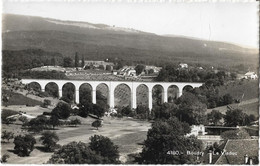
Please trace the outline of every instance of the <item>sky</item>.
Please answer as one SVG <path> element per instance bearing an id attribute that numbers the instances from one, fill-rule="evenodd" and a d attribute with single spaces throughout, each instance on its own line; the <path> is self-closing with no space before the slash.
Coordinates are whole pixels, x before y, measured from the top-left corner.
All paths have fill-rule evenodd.
<path id="1" fill-rule="evenodd" d="M 65 2 L 61 0 L 57 0 L 53 2 L 41 0 L 40 2 L 24 0 L 19 1 L 15 0 L 4 0 L 3 5 L 3 13 L 7 13 L 45 17 L 63 20 L 84 21 L 92 23 L 103 23 L 111 26 L 131 28 L 160 35 L 170 34 L 180 36 L 192 37 L 216 41 L 223 41 L 238 44 L 244 46 L 258 48 L 258 42 L 259 38 L 258 29 L 259 25 L 258 16 L 258 2 L 237 2 L 233 3 L 229 2 L 194 2 L 190 3 L 176 2 L 169 3 L 168 0 L 161 0 L 167 2 L 161 3 L 158 2 L 154 3 L 150 2 L 146 3 L 121 2 L 111 3 L 111 0 L 106 0 L 110 2 L 105 2 L 101 0 L 97 2 L 83 2 L 84 1 Z M 135 0 L 140 2 L 145 0 Z M 92 0 L 84 0 L 88 1 Z"/>

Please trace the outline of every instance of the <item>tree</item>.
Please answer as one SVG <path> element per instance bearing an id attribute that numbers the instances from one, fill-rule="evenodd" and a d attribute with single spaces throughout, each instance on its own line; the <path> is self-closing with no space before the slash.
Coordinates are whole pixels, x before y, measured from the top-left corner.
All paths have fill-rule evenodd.
<path id="1" fill-rule="evenodd" d="M 65 57 L 63 60 L 63 66 L 66 67 L 72 67 L 73 61 L 70 57 Z"/>
<path id="2" fill-rule="evenodd" d="M 44 133 L 43 131 L 41 138 L 40 136 L 40 141 L 42 141 L 42 143 L 45 147 L 45 149 L 46 151 L 53 152 L 57 146 L 57 142 L 59 141 L 59 137 L 58 136 L 55 132 L 45 131 Z"/>
<path id="3" fill-rule="evenodd" d="M 98 69 L 99 68 L 101 70 L 105 70 L 104 65 L 99 65 Z"/>
<path id="4" fill-rule="evenodd" d="M 229 94 L 225 94 L 223 97 L 222 101 L 222 105 L 226 105 L 231 104 L 233 103 L 233 99 L 231 95 Z"/>
<path id="5" fill-rule="evenodd" d="M 32 119 L 28 122 L 29 130 L 30 131 L 32 131 L 36 133 L 40 132 L 45 129 L 49 128 L 49 124 L 48 120 L 49 122 L 48 118 L 47 118 L 43 115 L 39 115 L 41 116 L 37 116 L 37 117 Z"/>
<path id="6" fill-rule="evenodd" d="M 105 158 L 103 162 L 107 164 L 119 164 L 119 155 L 118 146 L 114 145 L 114 143 L 107 137 L 105 137 L 101 135 L 95 135 L 91 137 L 90 138 L 90 142 L 89 146 L 91 150 L 95 151 L 95 152 Z"/>
<path id="7" fill-rule="evenodd" d="M 173 103 L 169 104 L 171 103 L 165 103 L 160 106 L 156 106 L 155 108 L 153 108 L 152 112 L 153 110 L 155 119 L 168 119 L 176 114 L 176 112 L 178 108 L 179 107 L 175 104 Z"/>
<path id="8" fill-rule="evenodd" d="M 56 60 L 53 56 L 53 58 L 51 58 L 51 64 L 52 66 L 56 66 Z"/>
<path id="9" fill-rule="evenodd" d="M 142 119 L 147 119 L 149 114 L 149 108 L 145 106 L 141 105 L 138 105 L 136 109 L 136 114 L 137 118 Z"/>
<path id="10" fill-rule="evenodd" d="M 85 65 L 85 62 L 84 57 L 82 54 L 81 65 L 82 69 Z"/>
<path id="11" fill-rule="evenodd" d="M 224 118 L 225 126 L 229 126 L 233 127 L 231 126 L 235 127 L 239 125 L 245 125 L 245 121 L 247 116 L 246 114 L 242 112 L 243 111 L 239 109 L 236 109 L 232 110 L 227 110 L 226 115 L 224 115 Z"/>
<path id="12" fill-rule="evenodd" d="M 250 135 L 245 131 L 247 130 L 242 129 L 239 129 L 235 130 L 229 130 L 222 133 L 221 132 L 221 137 L 226 140 L 229 139 L 250 139 Z"/>
<path id="13" fill-rule="evenodd" d="M 72 110 L 70 106 L 69 105 L 69 104 L 63 102 L 59 102 L 55 108 L 53 109 L 51 113 L 56 116 L 60 119 L 67 119 L 69 117 Z"/>
<path id="14" fill-rule="evenodd" d="M 207 114 L 207 118 L 209 122 L 215 124 L 213 125 L 217 125 L 218 122 L 222 119 L 223 115 L 222 113 L 217 110 L 212 110 L 211 112 Z"/>
<path id="15" fill-rule="evenodd" d="M 42 106 L 43 108 L 47 108 L 51 103 L 51 101 L 47 99 L 44 99 L 43 105 Z"/>
<path id="16" fill-rule="evenodd" d="M 92 113 L 100 118 L 101 117 L 103 117 L 105 112 L 105 109 L 100 106 L 96 104 L 93 104 L 93 110 L 90 111 L 90 113 Z"/>
<path id="17" fill-rule="evenodd" d="M 207 119 L 206 114 L 207 106 L 199 101 L 198 97 L 193 94 L 189 92 L 188 92 L 184 94 L 179 98 L 178 97 L 176 105 L 177 104 L 179 108 L 178 108 L 176 113 L 176 117 L 178 117 L 180 121 L 183 121 L 188 123 L 191 125 L 196 124 L 194 125 L 205 124 L 207 123 Z"/>
<path id="18" fill-rule="evenodd" d="M 123 116 L 129 116 L 132 112 L 131 108 L 128 106 L 127 107 L 123 107 L 121 111 L 121 112 Z"/>
<path id="19" fill-rule="evenodd" d="M 144 146 L 139 158 L 137 158 L 138 163 L 141 164 L 190 164 L 195 163 L 196 157 L 197 156 L 187 155 L 187 151 L 198 151 L 202 150 L 202 142 L 194 137 L 185 137 L 184 135 L 190 131 L 189 126 L 185 123 L 180 122 L 175 116 L 165 121 L 161 120 L 157 120 L 152 126 L 152 128 L 148 130 L 147 137 L 144 143 Z M 173 154 L 176 150 L 180 155 Z"/>
<path id="20" fill-rule="evenodd" d="M 76 128 L 76 126 L 81 124 L 81 121 L 77 118 L 73 120 L 71 120 L 70 125 L 74 125 Z"/>
<path id="21" fill-rule="evenodd" d="M 138 65 L 135 67 L 136 73 L 136 75 L 138 75 L 142 73 L 144 71 L 145 67 L 144 65 Z"/>
<path id="22" fill-rule="evenodd" d="M 106 70 L 108 71 L 112 71 L 113 69 L 114 68 L 110 65 L 106 65 Z"/>
<path id="23" fill-rule="evenodd" d="M 237 78 L 237 74 L 235 73 L 231 73 L 230 75 L 232 80 L 235 80 Z"/>
<path id="24" fill-rule="evenodd" d="M 96 120 L 92 123 L 92 127 L 94 127 L 98 130 L 99 127 L 101 127 L 101 121 L 100 120 Z"/>
<path id="25" fill-rule="evenodd" d="M 149 69 L 148 72 L 148 74 L 153 74 L 154 72 L 154 70 L 153 69 Z"/>
<path id="26" fill-rule="evenodd" d="M 50 164 L 102 164 L 103 162 L 103 157 L 98 154 L 92 150 L 88 147 L 88 144 L 81 142 L 72 142 L 70 143 L 62 146 L 58 151 L 53 154 L 47 163 Z"/>
<path id="27" fill-rule="evenodd" d="M 58 117 L 55 115 L 51 115 L 51 116 L 48 122 L 50 126 L 51 124 L 53 128 L 53 129 L 57 126 L 59 126 L 61 124 Z"/>
<path id="28" fill-rule="evenodd" d="M 2 132 L 1 138 L 4 140 L 5 138 L 9 143 L 9 140 L 14 138 L 14 133 L 13 132 L 9 132 L 5 130 Z"/>
<path id="29" fill-rule="evenodd" d="M 75 54 L 75 65 L 74 65 L 76 68 L 79 67 L 79 57 L 77 51 Z"/>
<path id="30" fill-rule="evenodd" d="M 31 135 L 28 134 L 24 136 L 20 135 L 15 137 L 14 140 L 15 148 L 14 146 L 15 153 L 16 153 L 20 156 L 29 156 L 32 151 L 33 151 L 34 147 L 34 145 L 36 142 L 35 138 Z"/>

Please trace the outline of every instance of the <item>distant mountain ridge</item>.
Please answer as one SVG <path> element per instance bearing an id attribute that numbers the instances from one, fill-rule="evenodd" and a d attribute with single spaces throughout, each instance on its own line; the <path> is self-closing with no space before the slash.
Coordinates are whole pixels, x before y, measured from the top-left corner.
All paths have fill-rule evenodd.
<path id="1" fill-rule="evenodd" d="M 251 49 L 224 42 L 219 42 L 195 39 L 186 37 L 161 36 L 132 29 L 116 27 L 103 24 L 94 24 L 86 22 L 72 21 L 63 21 L 54 19 L 31 16 L 14 15 L 10 14 L 3 14 L 3 27 L 2 31 L 3 35 L 3 49 L 6 50 L 43 49 L 43 50 L 61 53 L 64 56 L 74 56 L 75 52 L 79 52 L 79 54 L 85 56 L 86 59 L 96 59 L 98 60 L 110 57 L 115 59 L 115 57 L 133 61 L 138 60 L 153 62 L 172 62 L 201 63 L 221 65 L 226 65 L 242 63 L 257 65 L 258 59 L 258 49 Z"/>

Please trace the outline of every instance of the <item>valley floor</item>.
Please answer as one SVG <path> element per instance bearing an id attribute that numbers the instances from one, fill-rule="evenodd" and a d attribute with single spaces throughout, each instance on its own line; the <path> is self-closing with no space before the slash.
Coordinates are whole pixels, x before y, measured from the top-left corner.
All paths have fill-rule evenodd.
<path id="1" fill-rule="evenodd" d="M 89 138 L 95 134 L 109 137 L 119 148 L 120 156 L 120 160 L 123 162 L 127 162 L 128 154 L 140 152 L 142 148 L 142 145 L 140 145 L 146 138 L 147 132 L 151 125 L 148 121 L 135 120 L 130 118 L 120 118 L 103 117 L 103 126 L 97 130 L 91 127 L 91 123 L 95 120 L 91 118 L 71 117 L 69 118 L 77 118 L 81 120 L 82 124 L 77 127 L 67 127 L 69 126 L 58 127 L 55 131 L 59 137 L 59 141 L 58 144 L 63 145 L 73 141 L 89 142 Z M 42 146 L 39 140 L 40 135 L 35 135 L 37 142 L 33 151 L 28 157 L 20 157 L 13 153 L 14 143 L 13 145 L 13 140 L 10 140 L 10 143 L 1 143 L 2 154 L 9 154 L 10 156 L 7 163 L 14 164 L 39 164 L 46 163 L 49 159 L 53 153 L 47 153 L 40 150 Z M 13 131 L 17 136 L 25 131 L 21 131 L 21 124 L 17 123 L 8 125 L 2 125 L 2 130 Z M 26 110 L 27 114 L 36 116 L 36 114 L 40 114 L 44 111 L 48 111 L 48 109 L 38 109 L 41 107 L 32 107 Z M 24 111 L 26 109 L 23 106 L 15 106 Z M 9 108 L 7 109 L 11 109 L 10 105 Z"/>

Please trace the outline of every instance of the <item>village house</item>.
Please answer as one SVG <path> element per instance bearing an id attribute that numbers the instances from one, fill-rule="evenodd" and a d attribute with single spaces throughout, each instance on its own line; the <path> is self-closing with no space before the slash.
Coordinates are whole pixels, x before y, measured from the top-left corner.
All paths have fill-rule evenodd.
<path id="1" fill-rule="evenodd" d="M 254 72 L 247 72 L 244 76 L 243 78 L 248 79 L 254 79 L 254 80 L 258 78 L 257 74 Z"/>
<path id="2" fill-rule="evenodd" d="M 179 68 L 188 68 L 188 64 L 182 63 L 178 65 L 181 67 Z"/>

